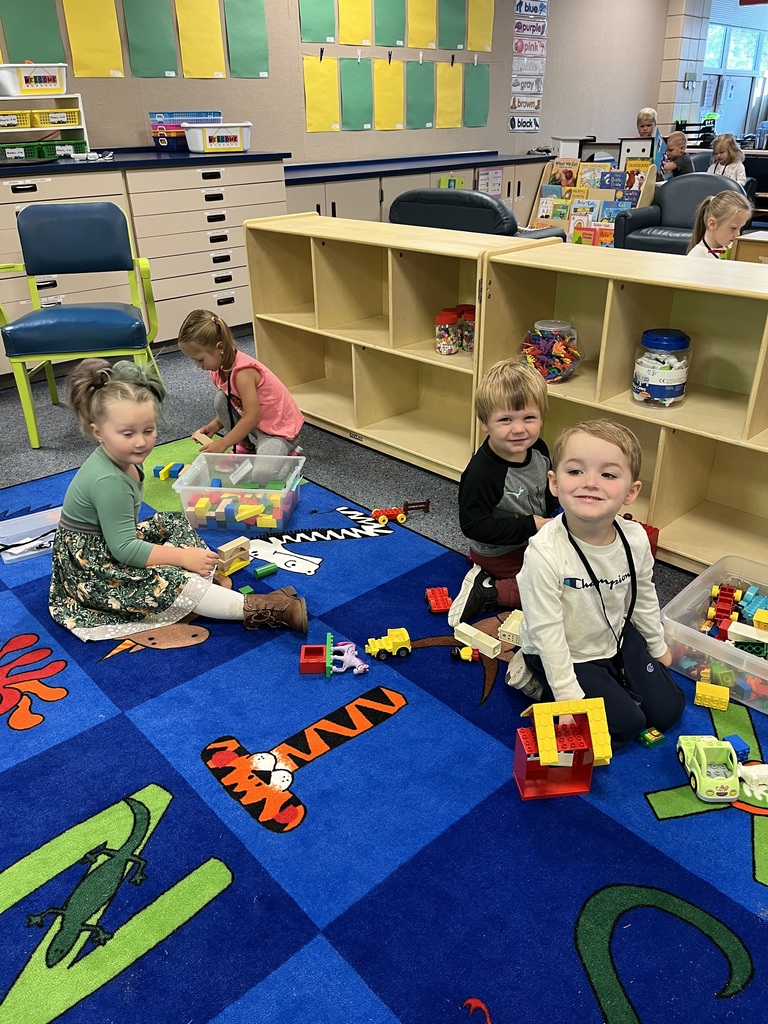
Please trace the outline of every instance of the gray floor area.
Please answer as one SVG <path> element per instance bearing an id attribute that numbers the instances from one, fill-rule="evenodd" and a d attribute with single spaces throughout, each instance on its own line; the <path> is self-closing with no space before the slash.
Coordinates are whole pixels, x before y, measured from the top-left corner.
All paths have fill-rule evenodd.
<path id="1" fill-rule="evenodd" d="M 466 545 L 457 526 L 457 483 L 308 425 L 303 429 L 301 442 L 306 460 L 305 471 L 308 478 L 366 508 L 400 505 L 405 501 L 430 500 L 430 513 L 413 512 L 406 527 L 464 554 Z M 51 406 L 45 384 L 33 385 L 42 447 L 35 451 L 30 449 L 15 387 L 0 389 L 0 421 L 4 425 L 0 437 L 1 478 L 5 487 L 78 467 L 93 448 L 93 442 L 81 436 L 74 418 L 66 405 L 66 380 L 59 380 L 62 405 Z M 212 419 L 213 392 L 207 373 L 201 372 L 172 345 L 158 354 L 162 374 L 170 395 L 165 407 L 165 422 L 160 424 L 158 443 L 178 439 Z M 658 562 L 654 576 L 662 606 L 693 579 L 693 575 Z"/>

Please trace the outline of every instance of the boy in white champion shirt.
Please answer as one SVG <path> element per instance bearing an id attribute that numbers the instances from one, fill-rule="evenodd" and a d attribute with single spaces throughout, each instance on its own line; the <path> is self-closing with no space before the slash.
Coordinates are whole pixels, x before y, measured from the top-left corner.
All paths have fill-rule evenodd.
<path id="1" fill-rule="evenodd" d="M 530 539 L 518 581 L 525 619 L 521 634 L 521 645 L 526 665 L 541 688 L 543 701 L 564 701 L 603 697 L 614 751 L 650 726 L 666 732 L 680 717 L 684 709 L 684 694 L 667 670 L 672 658 L 665 641 L 657 594 L 652 580 L 653 560 L 647 535 L 639 523 L 616 518 L 622 507 L 635 501 L 640 491 L 641 448 L 633 432 L 607 419 L 579 423 L 562 431 L 553 448 L 549 485 L 564 511 Z"/>

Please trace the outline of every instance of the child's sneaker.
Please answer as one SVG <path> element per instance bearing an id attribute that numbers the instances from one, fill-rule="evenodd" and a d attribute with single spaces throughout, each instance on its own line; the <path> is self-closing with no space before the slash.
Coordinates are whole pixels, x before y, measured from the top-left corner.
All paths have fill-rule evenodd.
<path id="1" fill-rule="evenodd" d="M 541 683 L 533 676 L 524 659 L 522 649 L 519 649 L 509 663 L 505 680 L 506 684 L 522 692 L 536 702 L 541 697 L 543 690 Z"/>
<path id="2" fill-rule="evenodd" d="M 256 447 L 252 444 L 245 444 L 241 441 L 233 446 L 232 453 L 238 455 L 256 455 Z"/>
<path id="3" fill-rule="evenodd" d="M 448 614 L 448 624 L 453 627 L 486 610 L 494 610 L 498 603 L 498 595 L 493 577 L 476 564 L 466 575 L 462 584 L 459 594 L 453 602 Z"/>

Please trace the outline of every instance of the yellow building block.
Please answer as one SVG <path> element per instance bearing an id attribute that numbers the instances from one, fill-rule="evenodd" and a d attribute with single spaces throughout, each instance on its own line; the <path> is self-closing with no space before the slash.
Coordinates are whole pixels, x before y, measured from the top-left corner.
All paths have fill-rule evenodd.
<path id="1" fill-rule="evenodd" d="M 243 568 L 247 567 L 250 563 L 250 558 L 246 559 L 237 559 L 230 564 L 225 568 L 220 568 L 219 571 L 224 575 L 229 576 Z"/>
<path id="2" fill-rule="evenodd" d="M 694 701 L 695 705 L 707 707 L 717 710 L 724 711 L 728 709 L 730 693 L 728 687 L 702 682 L 698 682 L 696 685 Z"/>
<path id="3" fill-rule="evenodd" d="M 539 751 L 539 761 L 542 766 L 558 764 L 558 757 L 554 718 L 560 715 L 571 715 L 586 714 L 589 725 L 595 766 L 608 764 L 612 756 L 612 749 L 603 700 L 600 698 L 535 704 L 523 712 L 522 716 L 532 717 Z"/>
<path id="4" fill-rule="evenodd" d="M 757 629 L 765 631 L 768 631 L 768 610 L 764 609 L 760 609 L 755 612 L 753 620 L 753 626 Z"/>
<path id="5" fill-rule="evenodd" d="M 256 522 L 256 526 L 263 528 L 277 528 L 277 521 L 272 516 L 266 515 L 258 515 Z"/>
<path id="6" fill-rule="evenodd" d="M 201 497 L 194 506 L 195 513 L 200 517 L 204 518 L 211 505 L 210 499 L 206 497 Z"/>
<path id="7" fill-rule="evenodd" d="M 176 464 L 172 462 L 163 467 L 159 474 L 159 480 L 165 480 L 169 479 L 170 475 L 170 469 Z"/>
<path id="8" fill-rule="evenodd" d="M 256 517 L 257 516 L 264 511 L 264 505 L 240 504 L 235 515 L 235 520 L 239 522 Z"/>

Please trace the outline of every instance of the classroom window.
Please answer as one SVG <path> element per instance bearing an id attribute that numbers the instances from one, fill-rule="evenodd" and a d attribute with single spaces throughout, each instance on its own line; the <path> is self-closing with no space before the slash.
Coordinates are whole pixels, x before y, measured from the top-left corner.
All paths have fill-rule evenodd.
<path id="1" fill-rule="evenodd" d="M 731 28 L 726 69 L 734 71 L 752 71 L 755 67 L 756 60 L 760 39 L 760 33 L 754 30 L 738 28 Z"/>
<path id="2" fill-rule="evenodd" d="M 726 32 L 726 27 L 722 25 L 709 24 L 704 61 L 705 67 L 718 68 L 722 66 L 723 60 L 723 55 Z"/>

